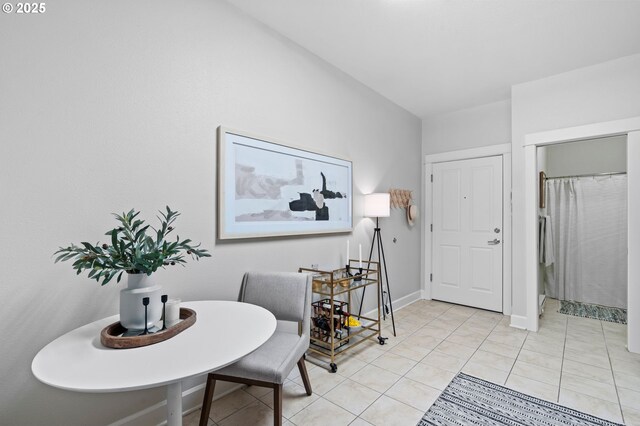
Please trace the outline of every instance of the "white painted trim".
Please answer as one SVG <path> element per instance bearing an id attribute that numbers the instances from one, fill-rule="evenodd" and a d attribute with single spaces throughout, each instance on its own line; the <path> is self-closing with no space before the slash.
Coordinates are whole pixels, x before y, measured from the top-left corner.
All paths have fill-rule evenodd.
<path id="1" fill-rule="evenodd" d="M 422 300 L 432 300 L 430 296 L 430 292 L 429 295 L 426 290 L 420 290 Z"/>
<path id="2" fill-rule="evenodd" d="M 537 293 L 538 289 L 537 248 L 537 157 L 536 150 L 537 146 L 610 136 L 627 134 L 627 173 L 629 185 L 628 190 L 628 281 L 629 285 L 628 316 L 628 347 L 631 352 L 640 352 L 640 290 L 632 286 L 640 277 L 640 265 L 635 261 L 640 255 L 640 203 L 637 199 L 635 182 L 640 180 L 640 164 L 635 160 L 640 157 L 640 116 L 624 119 L 535 133 L 525 135 L 524 148 L 525 183 L 525 212 L 524 216 L 525 226 L 525 274 L 527 318 L 527 329 L 534 331 L 538 330 Z"/>
<path id="3" fill-rule="evenodd" d="M 431 176 L 433 172 L 433 163 L 427 162 L 424 166 L 425 170 L 424 185 L 424 201 L 423 216 L 425 220 L 423 227 L 424 232 L 423 237 L 423 248 L 424 280 L 421 289 L 423 292 L 423 298 L 431 301 L 431 282 L 430 278 L 432 271 L 432 242 L 431 225 L 433 222 L 432 197 L 433 198 Z"/>
<path id="4" fill-rule="evenodd" d="M 526 226 L 525 231 L 525 241 L 532 241 L 535 243 L 525 245 L 525 254 L 527 261 L 525 262 L 526 290 L 526 312 L 527 322 L 526 329 L 536 332 L 538 329 L 538 288 L 537 241 L 537 227 Z M 525 208 L 524 219 L 527 224 L 532 223 L 533 219 L 537 224 L 538 207 L 536 201 L 537 175 L 536 171 L 537 164 L 536 145 L 524 146 L 525 154 L 525 196 Z M 529 195 L 534 193 L 534 197 Z M 530 263 L 529 259 L 533 259 Z"/>
<path id="5" fill-rule="evenodd" d="M 110 424 L 109 426 L 150 425 L 148 424 L 162 425 L 166 425 L 167 410 L 166 407 L 167 401 L 163 400 L 159 402 Z M 183 401 L 183 407 L 189 407 L 183 410 L 183 416 L 188 414 L 200 408 L 204 397 L 204 393 L 205 383 L 201 383 L 188 389 L 182 393 Z M 216 394 L 214 397 L 214 401 L 224 397 L 242 387 L 244 385 L 229 382 L 217 383 L 216 390 Z M 218 393 L 220 385 L 223 391 Z"/>
<path id="6" fill-rule="evenodd" d="M 135 424 L 143 422 L 147 422 L 149 424 L 157 424 L 157 422 L 162 416 L 166 416 L 166 399 L 151 406 L 109 424 L 109 426 L 121 426 Z"/>
<path id="7" fill-rule="evenodd" d="M 424 234 L 427 229 L 427 224 L 431 222 L 427 220 L 427 192 L 430 192 L 430 185 L 424 185 L 421 200 L 420 228 L 423 232 L 420 238 L 420 252 L 424 259 L 425 253 L 430 252 L 430 247 L 426 247 L 425 242 Z M 430 300 L 430 292 L 425 291 L 425 288 L 429 288 L 429 279 L 425 262 L 420 262 L 420 286 L 421 298 Z M 421 182 L 426 182 L 426 176 L 431 175 L 431 170 L 426 170 L 426 164 L 423 163 L 421 169 L 422 172 L 421 177 Z"/>
<path id="8" fill-rule="evenodd" d="M 522 329 L 527 329 L 527 317 L 523 316 L 515 315 L 511 315 L 511 319 L 510 326 L 515 328 Z"/>
<path id="9" fill-rule="evenodd" d="M 399 299 L 392 301 L 394 308 L 394 313 L 415 302 L 422 299 L 422 291 L 418 290 L 403 297 Z M 375 308 L 371 310 L 362 314 L 363 316 L 373 318 L 377 317 L 377 311 Z M 390 321 L 390 315 L 387 315 L 387 320 Z M 381 313 L 381 319 L 382 317 L 382 311 Z M 396 323 L 397 326 L 397 320 Z"/>
<path id="10" fill-rule="evenodd" d="M 422 299 L 422 292 L 419 290 L 393 301 L 394 312 L 399 310 L 417 301 Z M 374 314 L 375 316 L 375 309 Z"/>
<path id="11" fill-rule="evenodd" d="M 580 140 L 594 138 L 618 135 L 626 134 L 630 132 L 640 130 L 640 117 L 632 117 L 630 118 L 598 123 L 586 125 L 527 134 L 524 141 L 524 146 L 532 145 L 539 146 Z"/>
<path id="12" fill-rule="evenodd" d="M 499 144 L 483 147 L 426 155 L 424 165 L 425 174 L 424 179 L 424 232 L 423 241 L 424 279 L 421 289 L 423 293 L 423 299 L 431 300 L 431 286 L 429 278 L 432 270 L 432 238 L 430 228 L 433 216 L 432 205 L 432 186 L 430 180 L 434 163 L 470 159 L 501 155 L 503 162 L 503 272 L 503 314 L 510 315 L 512 311 L 512 244 L 511 240 L 512 232 L 511 197 L 512 179 L 511 154 L 512 144 Z"/>
<path id="13" fill-rule="evenodd" d="M 425 155 L 425 163 L 435 163 L 459 160 L 465 159 L 478 158 L 498 155 L 506 153 L 510 153 L 512 149 L 512 145 L 508 143 L 509 144 L 501 144 L 475 148 L 469 149 L 452 151 L 441 153 Z"/>
<path id="14" fill-rule="evenodd" d="M 627 161 L 628 197 L 628 307 L 628 326 L 627 330 L 628 342 L 628 348 L 630 352 L 640 353 L 640 283 L 638 279 L 640 275 L 640 241 L 640 209 L 640 196 L 637 189 L 640 185 L 640 164 L 638 160 L 640 156 L 640 130 L 627 134 Z"/>
<path id="15" fill-rule="evenodd" d="M 512 178 L 512 156 L 511 152 L 503 153 L 503 232 L 502 236 L 503 240 L 503 315 L 511 315 L 512 311 L 512 202 L 511 198 Z"/>

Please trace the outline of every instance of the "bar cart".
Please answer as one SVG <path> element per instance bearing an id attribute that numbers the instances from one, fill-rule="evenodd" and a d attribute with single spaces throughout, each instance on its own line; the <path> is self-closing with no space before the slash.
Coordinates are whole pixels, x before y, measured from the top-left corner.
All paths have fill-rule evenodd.
<path id="1" fill-rule="evenodd" d="M 349 264 L 342 268 L 331 271 L 324 271 L 300 267 L 298 272 L 313 274 L 313 293 L 320 296 L 320 300 L 312 301 L 312 311 L 310 341 L 309 351 L 330 358 L 329 368 L 334 374 L 337 370 L 336 357 L 356 346 L 368 340 L 377 341 L 380 345 L 384 345 L 387 339 L 381 336 L 380 306 L 381 302 L 379 283 L 380 262 L 349 260 Z M 371 318 L 351 313 L 351 309 L 355 310 L 352 304 L 352 292 L 371 285 L 375 285 L 377 292 L 377 301 L 376 318 Z M 355 318 L 360 326 L 354 326 Z"/>

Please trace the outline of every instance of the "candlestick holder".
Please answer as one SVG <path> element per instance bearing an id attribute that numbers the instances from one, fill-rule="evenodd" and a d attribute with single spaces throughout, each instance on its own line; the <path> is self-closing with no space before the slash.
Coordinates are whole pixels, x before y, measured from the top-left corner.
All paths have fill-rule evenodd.
<path id="1" fill-rule="evenodd" d="M 354 276 L 353 280 L 356 281 L 362 281 L 363 268 L 361 267 L 359 268 L 358 269 L 358 273 Z"/>
<path id="2" fill-rule="evenodd" d="M 161 330 L 166 330 L 166 303 L 168 299 L 168 296 L 166 295 L 162 295 L 161 297 L 161 301 L 163 304 L 162 313 L 163 325 Z"/>
<path id="3" fill-rule="evenodd" d="M 354 276 L 351 272 L 351 268 L 349 264 L 348 263 L 345 267 L 347 277 L 351 278 L 355 281 L 361 281 L 362 279 L 363 269 L 362 267 L 358 268 L 357 267 L 358 271 Z"/>
<path id="4" fill-rule="evenodd" d="M 347 288 L 351 285 L 353 276 L 350 271 L 350 266 L 347 264 L 344 269 L 342 273 L 339 274 L 338 278 L 339 278 L 338 282 L 342 288 Z"/>
<path id="5" fill-rule="evenodd" d="M 146 335 L 150 333 L 149 332 L 147 324 L 148 307 L 149 303 L 149 297 L 144 297 L 142 300 L 143 306 L 144 304 L 145 316 L 144 320 L 145 326 L 144 330 L 142 334 L 142 335 Z"/>

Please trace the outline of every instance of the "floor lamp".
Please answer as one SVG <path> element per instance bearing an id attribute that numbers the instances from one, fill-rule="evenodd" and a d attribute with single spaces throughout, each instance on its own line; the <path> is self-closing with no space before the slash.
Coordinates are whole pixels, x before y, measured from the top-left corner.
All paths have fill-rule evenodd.
<path id="1" fill-rule="evenodd" d="M 390 314 L 392 320 L 393 332 L 394 336 L 396 336 L 395 324 L 391 297 L 385 256 L 384 251 L 383 242 L 381 236 L 381 229 L 379 226 L 379 217 L 390 217 L 390 193 L 374 193 L 365 195 L 364 205 L 364 216 L 374 218 L 375 216 L 376 224 L 374 230 L 369 257 L 371 263 L 374 247 L 377 247 L 378 260 L 382 265 L 384 272 L 384 276 L 379 277 L 380 294 L 382 295 L 382 301 L 383 317 L 386 321 L 386 315 Z M 359 315 L 360 317 L 366 288 L 364 287 L 361 299 Z M 385 300 L 385 294 L 390 307 L 389 309 Z M 385 282 L 386 284 L 386 292 L 385 289 Z"/>

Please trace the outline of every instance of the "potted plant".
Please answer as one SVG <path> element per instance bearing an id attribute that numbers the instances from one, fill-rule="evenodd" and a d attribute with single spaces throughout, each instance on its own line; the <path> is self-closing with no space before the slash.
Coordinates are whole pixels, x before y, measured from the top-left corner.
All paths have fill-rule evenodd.
<path id="1" fill-rule="evenodd" d="M 136 217 L 141 213 L 132 209 L 128 213 L 114 214 L 120 225 L 105 234 L 110 236 L 110 244 L 98 242 L 94 245 L 83 241 L 80 246 L 73 244 L 65 248 L 60 247 L 53 255 L 58 255 L 54 262 L 73 260 L 73 269 L 77 270 L 78 275 L 87 270 L 89 277 L 104 285 L 114 279 L 119 282 L 126 271 L 128 287 L 120 291 L 120 322 L 126 329 L 145 329 L 142 297 L 149 297 L 148 316 L 147 326 L 151 327 L 161 317 L 160 287 L 152 281 L 151 276 L 158 268 L 173 265 L 183 265 L 187 262 L 184 256 L 188 255 L 197 260 L 201 257 L 211 257 L 207 250 L 199 248 L 201 244 L 193 245 L 190 239 L 181 240 L 178 235 L 174 241 L 168 241 L 167 236 L 174 231 L 173 224 L 180 213 L 173 211 L 167 205 L 166 212 L 160 211 L 160 226 L 157 230 Z"/>

